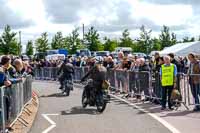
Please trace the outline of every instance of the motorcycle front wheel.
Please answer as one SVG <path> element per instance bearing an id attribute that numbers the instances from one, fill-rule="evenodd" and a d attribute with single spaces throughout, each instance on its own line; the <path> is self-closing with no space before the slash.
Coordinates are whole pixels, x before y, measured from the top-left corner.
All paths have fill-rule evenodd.
<path id="1" fill-rule="evenodd" d="M 107 103 L 107 101 L 103 98 L 102 94 L 98 94 L 96 98 L 96 103 L 97 111 L 101 113 L 105 110 Z"/>
<path id="2" fill-rule="evenodd" d="M 97 103 L 97 111 L 101 113 L 105 110 L 107 103 L 104 101 L 102 105 L 98 105 Z"/>

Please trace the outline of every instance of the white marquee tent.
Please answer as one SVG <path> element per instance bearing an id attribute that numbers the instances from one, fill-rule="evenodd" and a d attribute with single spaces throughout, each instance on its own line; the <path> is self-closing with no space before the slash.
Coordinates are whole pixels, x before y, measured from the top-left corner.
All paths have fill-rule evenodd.
<path id="1" fill-rule="evenodd" d="M 166 55 L 170 53 L 173 53 L 178 56 L 185 56 L 189 55 L 187 54 L 192 52 L 200 55 L 200 42 L 191 42 L 187 43 L 179 43 L 170 47 L 168 47 L 161 51 L 160 52 L 161 55 Z"/>

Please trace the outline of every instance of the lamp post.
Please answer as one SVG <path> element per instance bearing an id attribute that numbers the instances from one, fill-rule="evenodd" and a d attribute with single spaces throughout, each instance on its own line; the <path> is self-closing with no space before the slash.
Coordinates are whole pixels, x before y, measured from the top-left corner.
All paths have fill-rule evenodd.
<path id="1" fill-rule="evenodd" d="M 20 55 L 20 51 L 21 43 L 21 31 L 19 31 L 19 37 L 18 50 L 18 55 Z"/>

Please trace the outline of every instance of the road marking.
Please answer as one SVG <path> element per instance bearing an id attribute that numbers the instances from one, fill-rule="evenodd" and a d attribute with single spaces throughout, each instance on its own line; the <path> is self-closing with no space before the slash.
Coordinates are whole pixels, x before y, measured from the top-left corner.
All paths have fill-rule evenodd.
<path id="1" fill-rule="evenodd" d="M 42 115 L 51 125 L 51 126 L 44 130 L 42 133 L 47 133 L 52 130 L 52 129 L 56 127 L 56 123 L 47 116 L 56 116 L 60 114 L 42 114 Z"/>
<path id="2" fill-rule="evenodd" d="M 135 104 L 128 101 L 126 101 L 126 100 L 112 94 L 109 95 L 115 98 L 128 104 L 128 105 L 132 106 L 140 111 L 145 113 L 152 117 L 153 118 L 158 121 L 171 131 L 173 133 L 180 133 L 180 131 L 178 130 L 166 121 L 158 116 L 154 114 L 153 114 L 148 111 L 144 109 L 143 109 Z"/>

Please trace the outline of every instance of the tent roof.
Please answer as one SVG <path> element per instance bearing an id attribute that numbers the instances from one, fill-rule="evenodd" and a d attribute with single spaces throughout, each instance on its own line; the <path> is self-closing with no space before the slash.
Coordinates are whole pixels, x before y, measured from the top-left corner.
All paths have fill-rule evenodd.
<path id="1" fill-rule="evenodd" d="M 165 48 L 165 49 L 160 52 L 161 55 L 166 55 L 170 53 L 173 53 L 179 56 L 185 56 L 192 52 L 199 54 L 198 53 L 200 54 L 200 42 L 189 42 L 187 43 L 179 43 L 170 47 Z"/>

